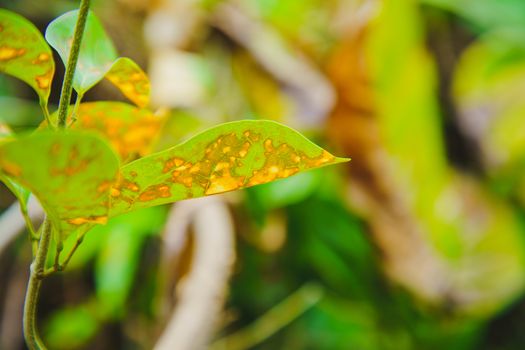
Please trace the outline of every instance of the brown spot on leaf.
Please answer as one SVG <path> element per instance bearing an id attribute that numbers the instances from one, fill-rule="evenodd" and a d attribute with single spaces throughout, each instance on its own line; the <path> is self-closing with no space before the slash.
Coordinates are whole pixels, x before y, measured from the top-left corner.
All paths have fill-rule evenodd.
<path id="1" fill-rule="evenodd" d="M 84 171 L 88 165 L 89 164 L 88 160 L 84 159 L 81 160 L 76 162 L 73 162 L 63 168 L 51 168 L 50 171 L 51 176 L 71 176 Z"/>
<path id="2" fill-rule="evenodd" d="M 206 195 L 209 195 L 221 193 L 234 190 L 239 188 L 243 185 L 244 177 L 233 177 L 230 173 L 226 172 L 223 176 L 218 177 L 213 175 L 211 179 L 210 177 L 210 182 L 208 187 L 205 192 Z"/>
<path id="3" fill-rule="evenodd" d="M 101 224 L 106 224 L 107 222 L 107 216 L 91 216 L 87 217 L 79 217 L 66 220 L 71 224 L 74 225 L 80 225 L 88 223 Z"/>
<path id="4" fill-rule="evenodd" d="M 51 145 L 50 150 L 49 152 L 51 157 L 56 157 L 60 152 L 61 147 L 60 143 L 56 142 Z"/>
<path id="5" fill-rule="evenodd" d="M 14 163 L 12 163 L 6 160 L 4 160 L 1 165 L 4 172 L 8 175 L 17 177 L 21 175 L 22 171 L 21 167 L 18 165 Z"/>
<path id="6" fill-rule="evenodd" d="M 41 53 L 31 62 L 34 64 L 40 64 L 49 61 L 49 60 L 51 56 L 49 54 L 45 53 Z"/>
<path id="7" fill-rule="evenodd" d="M 133 192 L 139 192 L 140 189 L 138 185 L 134 182 L 128 181 L 129 180 L 124 180 L 122 184 L 122 187 L 124 187 L 129 190 Z"/>
<path id="8" fill-rule="evenodd" d="M 97 192 L 99 193 L 103 193 L 107 192 L 110 188 L 112 184 L 112 182 L 110 181 L 103 181 L 97 188 Z"/>
<path id="9" fill-rule="evenodd" d="M 50 86 L 52 78 L 53 72 L 52 70 L 51 70 L 46 73 L 42 75 L 36 76 L 35 78 L 37 85 L 40 89 L 48 89 Z"/>
<path id="10" fill-rule="evenodd" d="M 164 184 L 159 184 L 161 185 L 156 185 L 150 186 L 138 197 L 139 201 L 150 201 L 159 198 L 169 198 L 171 195 L 170 188 L 168 185 Z"/>
<path id="11" fill-rule="evenodd" d="M 5 61 L 13 59 L 21 56 L 25 54 L 26 53 L 26 49 L 22 48 L 18 49 L 6 46 L 2 46 L 1 48 L 0 46 L 0 61 Z"/>
<path id="12" fill-rule="evenodd" d="M 164 163 L 164 166 L 163 173 L 167 173 L 168 172 L 175 167 L 178 167 L 184 164 L 184 160 L 179 158 L 171 158 Z"/>

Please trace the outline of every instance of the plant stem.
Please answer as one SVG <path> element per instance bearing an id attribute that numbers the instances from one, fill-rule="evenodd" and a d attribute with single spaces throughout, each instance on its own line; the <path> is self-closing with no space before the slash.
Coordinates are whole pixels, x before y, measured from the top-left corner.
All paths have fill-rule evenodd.
<path id="1" fill-rule="evenodd" d="M 73 110 L 70 123 L 69 126 L 73 125 L 76 121 L 78 116 L 78 111 L 81 101 L 83 97 L 83 93 L 77 93 Z"/>
<path id="2" fill-rule="evenodd" d="M 46 348 L 38 335 L 37 324 L 37 307 L 40 288 L 44 277 L 45 266 L 51 238 L 52 230 L 51 224 L 47 216 L 46 216 L 42 225 L 42 231 L 35 259 L 31 265 L 30 274 L 24 306 L 24 315 L 23 319 L 24 337 L 27 344 L 30 350 L 45 350 Z M 78 59 L 82 39 L 88 14 L 90 0 L 81 0 L 80 7 L 74 33 L 72 46 L 66 68 L 59 105 L 58 127 L 62 129 L 66 127 L 67 114 L 72 92 L 73 84 L 73 79 Z M 48 115 L 46 115 L 46 119 L 50 122 Z M 47 108 L 44 113 L 46 114 Z"/>
<path id="3" fill-rule="evenodd" d="M 48 107 L 46 102 L 41 99 L 40 100 L 40 106 L 44 116 L 45 120 L 47 123 L 48 128 L 53 129 L 55 128 L 51 121 L 49 112 Z"/>
<path id="4" fill-rule="evenodd" d="M 73 85 L 73 79 L 79 54 L 83 34 L 88 14 L 90 0 L 81 0 L 81 2 L 77 20 L 71 49 L 67 64 L 63 83 L 61 93 L 58 112 L 58 128 L 65 128 L 67 119 L 68 109 L 70 103 Z"/>
<path id="5" fill-rule="evenodd" d="M 24 338 L 30 350 L 44 350 L 46 348 L 40 339 L 37 329 L 37 304 L 45 266 L 48 251 L 52 232 L 52 227 L 47 216 L 44 220 L 42 230 L 41 237 L 35 259 L 31 265 L 29 282 L 27 288 L 24 309 L 24 322 L 23 326 L 24 330 Z"/>

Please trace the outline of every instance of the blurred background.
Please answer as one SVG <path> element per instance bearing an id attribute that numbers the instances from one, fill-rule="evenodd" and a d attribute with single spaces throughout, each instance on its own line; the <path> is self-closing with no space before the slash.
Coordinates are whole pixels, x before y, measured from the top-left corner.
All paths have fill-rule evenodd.
<path id="1" fill-rule="evenodd" d="M 169 147 L 214 124 L 239 119 L 271 119 L 290 125 L 333 153 L 352 158 L 350 163 L 317 170 L 243 191 L 152 208 L 117 218 L 89 233 L 65 272 L 46 279 L 40 300 L 39 325 L 49 349 L 341 349 L 360 350 L 457 349 L 505 350 L 525 349 L 525 0 L 92 0 L 92 6 L 122 55 L 135 59 L 151 78 L 153 106 L 170 108 L 170 115 L 155 146 L 158 150 Z M 0 349 L 24 349 L 21 326 L 22 305 L 32 251 L 11 193 L 0 186 Z M 33 90 L 4 74 L 0 78 L 0 119 L 17 133 L 33 129 L 43 120 Z M 20 13 L 43 30 L 52 19 L 78 6 L 77 1 L 0 0 L 1 7 Z M 87 94 L 85 100 L 124 100 L 115 87 L 102 83 Z M 63 66 L 58 62 L 51 102 L 57 105 Z M 39 209 L 32 209 L 33 218 L 39 221 Z"/>

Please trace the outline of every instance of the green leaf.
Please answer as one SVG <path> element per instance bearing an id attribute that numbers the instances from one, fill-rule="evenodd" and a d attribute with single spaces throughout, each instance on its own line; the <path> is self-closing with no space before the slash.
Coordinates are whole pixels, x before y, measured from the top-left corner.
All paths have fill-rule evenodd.
<path id="1" fill-rule="evenodd" d="M 165 118 L 161 116 L 154 115 L 150 110 L 137 108 L 132 105 L 125 103 L 113 101 L 100 101 L 80 104 L 77 113 L 77 118 L 70 128 L 93 131 L 99 134 L 111 144 L 124 163 L 149 154 L 154 140 L 158 134 L 164 122 Z M 52 121 L 57 120 L 59 114 L 55 113 L 50 117 Z M 74 106 L 70 106 L 68 120 L 71 121 L 71 114 Z"/>
<path id="2" fill-rule="evenodd" d="M 50 93 L 51 85 L 55 69 L 55 65 L 51 50 L 47 44 L 39 31 L 31 22 L 19 15 L 0 8 L 0 71 L 22 80 L 31 86 L 35 90 L 38 95 L 42 105 L 47 105 L 48 98 Z"/>
<path id="3" fill-rule="evenodd" d="M 30 193 L 27 189 L 17 183 L 4 174 L 0 172 L 0 182 L 3 182 L 6 186 L 13 194 L 19 201 L 21 207 L 23 211 L 27 209 L 27 203 L 29 199 Z M 13 135 L 11 131 L 8 126 L 0 122 L 0 142 L 5 142 L 13 139 Z"/>
<path id="4" fill-rule="evenodd" d="M 3 182 L 6 186 L 20 202 L 20 205 L 23 210 L 27 210 L 27 205 L 31 192 L 22 186 L 18 184 L 8 177 L 0 173 L 0 182 Z"/>
<path id="5" fill-rule="evenodd" d="M 73 86 L 79 94 L 83 94 L 103 78 L 109 70 L 117 57 L 117 53 L 110 38 L 109 38 L 100 22 L 91 11 L 88 16 L 80 51 L 77 66 L 74 77 Z M 65 13 L 50 23 L 46 30 L 45 37 L 48 42 L 59 54 L 65 65 L 67 65 L 73 39 L 75 26 L 78 15 L 78 10 Z"/>
<path id="6" fill-rule="evenodd" d="M 261 184 L 287 177 L 306 170 L 347 161 L 347 159 L 337 158 L 314 144 L 292 129 L 272 121 L 240 121 L 223 124 L 207 130 L 184 143 L 169 149 L 140 159 L 128 164 L 121 169 L 121 177 L 112 192 L 111 216 L 137 209 L 197 197 L 216 194 Z"/>
<path id="7" fill-rule="evenodd" d="M 131 101 L 139 107 L 144 108 L 149 104 L 150 98 L 150 84 L 149 79 L 142 69 L 132 60 L 130 58 L 122 57 L 115 61 L 105 77 L 113 84 Z"/>
<path id="8" fill-rule="evenodd" d="M 101 325 L 101 321 L 98 319 L 97 304 L 93 301 L 89 300 L 79 305 L 60 309 L 47 318 L 44 324 L 44 337 L 46 343 L 50 348 L 58 350 L 68 350 L 85 346 L 88 341 L 96 335 Z"/>
<path id="9" fill-rule="evenodd" d="M 0 171 L 28 189 L 38 198 L 52 222 L 54 227 L 60 234 L 60 239 L 64 239 L 68 234 L 78 229 L 80 234 L 86 231 L 94 225 L 106 223 L 109 205 L 108 201 L 109 189 L 114 181 L 118 168 L 118 160 L 107 144 L 97 137 L 83 132 L 75 131 L 61 132 L 43 131 L 28 136 L 24 136 L 13 141 L 0 144 Z"/>

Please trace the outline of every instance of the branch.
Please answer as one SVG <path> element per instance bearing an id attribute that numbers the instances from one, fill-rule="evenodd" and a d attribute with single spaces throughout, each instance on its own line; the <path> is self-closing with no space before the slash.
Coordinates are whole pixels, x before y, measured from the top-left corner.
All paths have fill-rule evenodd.
<path id="1" fill-rule="evenodd" d="M 58 111 L 58 128 L 66 128 L 66 123 L 68 108 L 70 103 L 73 86 L 73 79 L 78 59 L 82 39 L 88 14 L 90 0 L 82 0 L 80 6 L 79 12 L 75 29 L 72 46 L 66 68 L 61 94 Z"/>

